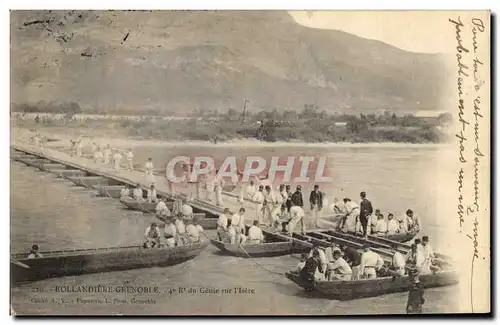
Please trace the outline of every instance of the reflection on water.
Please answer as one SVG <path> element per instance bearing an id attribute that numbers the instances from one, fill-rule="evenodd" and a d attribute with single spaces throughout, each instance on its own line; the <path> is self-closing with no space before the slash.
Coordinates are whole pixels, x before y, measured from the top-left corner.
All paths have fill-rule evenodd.
<path id="1" fill-rule="evenodd" d="M 218 255 L 214 247 L 210 246 L 200 255 L 188 262 L 168 268 L 156 268 L 51 279 L 12 288 L 12 308 L 19 313 L 102 314 L 331 314 L 405 313 L 407 292 L 346 302 L 309 297 L 298 287 L 282 276 L 268 272 L 255 261 L 275 272 L 282 273 L 296 265 L 298 261 L 296 255 L 271 258 L 247 259 Z M 152 218 L 141 213 L 124 210 L 118 200 L 98 197 L 93 191 L 74 186 L 71 182 L 58 179 L 50 174 L 13 162 L 11 166 L 11 251 L 16 252 L 26 250 L 35 242 L 44 250 L 116 246 L 141 243 L 144 229 Z M 357 197 L 359 190 L 365 190 L 377 208 L 399 214 L 409 207 L 421 214 L 425 233 L 436 239 L 445 228 L 437 216 L 436 203 L 440 194 L 429 181 L 429 177 L 440 177 L 437 173 L 429 170 L 429 165 L 440 165 L 432 149 L 406 150 L 379 150 L 376 155 L 371 148 L 346 149 L 329 151 L 328 158 L 335 175 L 335 182 L 324 187 L 329 195 Z M 163 293 L 151 296 L 116 293 L 55 293 L 56 285 L 111 285 L 158 286 Z M 425 312 L 453 312 L 453 297 L 457 290 L 456 286 L 426 290 Z M 138 148 L 136 154 L 138 160 L 152 156 L 158 167 L 167 162 L 171 157 L 192 152 L 179 148 L 158 149 Z M 254 289 L 254 294 L 199 294 L 201 288 L 233 288 L 237 287 Z M 216 150 L 210 148 L 210 155 L 217 157 L 234 154 L 242 155 L 257 154 L 227 148 Z M 169 294 L 169 290 L 178 287 L 197 289 L 198 293 Z M 110 304 L 82 304 L 83 299 L 105 299 L 111 300 Z M 153 299 L 154 303 L 143 304 L 131 303 L 132 297 Z M 296 154 L 303 151 L 284 148 L 280 155 Z M 66 298 L 73 303 L 50 302 L 52 298 Z M 46 297 L 49 303 L 33 303 L 35 297 Z M 265 156 L 274 154 L 270 149 L 262 149 L 257 153 Z M 44 292 L 35 294 L 33 288 L 42 288 Z M 318 154 L 305 149 L 303 154 Z M 126 304 L 114 298 L 129 300 Z M 205 154 L 202 148 L 198 154 Z M 210 237 L 214 232 L 207 232 Z"/>

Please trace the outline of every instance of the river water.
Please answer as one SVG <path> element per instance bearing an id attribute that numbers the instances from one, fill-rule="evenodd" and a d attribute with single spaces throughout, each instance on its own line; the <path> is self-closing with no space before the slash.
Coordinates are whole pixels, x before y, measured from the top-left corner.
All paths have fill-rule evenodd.
<path id="1" fill-rule="evenodd" d="M 297 256 L 251 259 L 244 259 L 219 255 L 214 247 L 210 246 L 193 260 L 171 267 L 136 270 L 50 279 L 11 288 L 12 306 L 15 312 L 23 314 L 64 314 L 205 315 L 283 315 L 298 314 L 321 315 L 405 313 L 407 292 L 343 302 L 307 296 L 301 289 L 279 274 L 297 266 Z M 242 157 L 259 154 L 264 157 L 294 155 L 327 156 L 327 169 L 334 182 L 320 185 L 330 198 L 347 196 L 357 200 L 360 190 L 366 191 L 375 208 L 400 215 L 409 207 L 421 216 L 423 224 L 422 235 L 429 235 L 436 249 L 446 254 L 452 251 L 453 243 L 443 240 L 451 230 L 442 214 L 451 213 L 439 203 L 448 200 L 448 194 L 439 186 L 450 178 L 445 167 L 446 163 L 441 147 L 419 148 L 303 148 L 299 147 L 247 149 L 211 147 L 197 150 L 196 155 L 209 155 L 220 161 L 227 155 Z M 11 252 L 26 251 L 35 242 L 44 250 L 91 248 L 139 244 L 151 217 L 138 212 L 124 210 L 118 200 L 98 197 L 93 191 L 77 187 L 72 183 L 16 162 L 11 162 Z M 56 286 L 73 285 L 98 285 L 159 286 L 161 294 L 157 295 L 113 293 L 56 293 Z M 458 286 L 426 290 L 424 311 L 430 313 L 449 313 L 458 311 L 454 298 L 458 293 Z M 193 156 L 192 148 L 171 147 L 165 148 L 138 147 L 134 149 L 138 162 L 151 156 L 157 167 L 164 165 L 173 157 L 179 155 Z M 198 293 L 170 293 L 170 289 L 191 288 Z M 234 293 L 236 287 L 249 289 L 253 293 Z M 219 293 L 199 293 L 204 289 L 219 289 Z M 313 182 L 304 184 L 307 195 Z M 233 293 L 224 295 L 221 290 L 231 288 Z M 95 303 L 106 298 L 110 303 Z M 209 237 L 214 233 L 207 230 Z"/>

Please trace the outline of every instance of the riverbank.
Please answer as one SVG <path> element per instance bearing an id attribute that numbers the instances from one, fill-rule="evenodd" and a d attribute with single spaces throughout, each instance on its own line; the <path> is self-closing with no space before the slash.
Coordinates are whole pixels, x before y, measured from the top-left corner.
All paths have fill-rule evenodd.
<path id="1" fill-rule="evenodd" d="M 291 148 L 296 147 L 319 148 L 388 148 L 393 149 L 421 148 L 438 149 L 449 148 L 452 144 L 444 143 L 413 143 L 391 142 L 365 142 L 361 143 L 341 142 L 330 142 L 310 143 L 297 140 L 289 141 L 280 141 L 272 142 L 260 141 L 256 139 L 234 139 L 216 143 L 210 141 L 194 140 L 159 140 L 148 137 L 134 136 L 128 136 L 115 129 L 61 127 L 42 126 L 35 128 L 42 136 L 53 139 L 59 139 L 58 145 L 65 143 L 69 143 L 69 139 L 74 139 L 80 136 L 85 140 L 102 144 L 109 144 L 112 146 L 122 148 L 130 148 L 142 146 L 155 147 L 176 147 L 180 146 L 195 147 L 241 147 L 264 148 Z M 17 133 L 23 137 L 30 137 L 35 129 L 34 127 L 19 127 L 12 126 L 11 131 L 12 136 Z"/>
<path id="2" fill-rule="evenodd" d="M 94 137 L 97 131 L 100 136 L 118 135 L 128 138 L 151 139 L 162 139 L 168 141 L 208 141 L 220 143 L 238 140 L 256 139 L 271 143 L 283 142 L 315 144 L 332 143 L 395 143 L 434 144 L 446 142 L 451 140 L 450 129 L 447 124 L 439 120 L 427 121 L 411 116 L 388 118 L 388 116 L 372 117 L 344 116 L 340 122 L 339 117 L 309 115 L 293 118 L 284 118 L 279 119 L 271 118 L 263 119 L 255 117 L 244 122 L 240 119 L 227 116 L 194 118 L 189 118 L 177 120 L 145 117 L 134 119 L 108 119 L 53 117 L 37 117 L 33 120 L 20 117 L 12 117 L 11 124 L 18 127 L 63 129 L 65 134 L 69 130 L 82 133 L 91 132 Z"/>

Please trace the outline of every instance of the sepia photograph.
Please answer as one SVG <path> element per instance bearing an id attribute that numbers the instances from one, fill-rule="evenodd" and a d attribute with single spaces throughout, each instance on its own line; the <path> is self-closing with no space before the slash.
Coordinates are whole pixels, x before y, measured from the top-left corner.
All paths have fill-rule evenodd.
<path id="1" fill-rule="evenodd" d="M 15 316 L 75 315 L 174 316 L 319 316 L 477 314 L 491 314 L 490 197 L 490 69 L 491 33 L 490 11 L 339 11 L 226 10 L 10 10 L 10 23 L 10 163 L 10 315 Z"/>

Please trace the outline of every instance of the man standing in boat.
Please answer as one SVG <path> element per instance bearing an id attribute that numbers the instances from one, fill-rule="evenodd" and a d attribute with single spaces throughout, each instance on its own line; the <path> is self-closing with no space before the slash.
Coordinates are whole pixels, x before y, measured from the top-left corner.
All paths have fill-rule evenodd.
<path id="1" fill-rule="evenodd" d="M 245 232 L 245 223 L 244 218 L 245 208 L 240 208 L 238 213 L 234 213 L 231 218 L 231 224 L 235 231 L 235 242 L 237 243 L 241 243 L 243 244 L 246 240 L 246 238 L 244 234 Z"/>
<path id="2" fill-rule="evenodd" d="M 304 235 L 306 234 L 306 228 L 304 219 L 305 213 L 302 207 L 297 205 L 293 205 L 290 210 L 290 220 L 288 224 L 288 234 L 293 235 L 296 226 L 300 221 L 301 225 L 301 234 Z"/>
<path id="3" fill-rule="evenodd" d="M 421 222 L 419 216 L 414 214 L 414 212 L 410 209 L 408 209 L 403 220 L 404 224 L 404 227 L 407 233 L 415 233 L 415 234 L 419 232 L 421 228 Z"/>
<path id="4" fill-rule="evenodd" d="M 356 232 L 356 225 L 359 220 L 360 210 L 358 205 L 350 199 L 349 198 L 345 198 L 343 199 L 345 211 L 343 212 L 347 213 L 343 219 L 344 224 L 341 224 L 341 229 L 345 231 Z"/>
<path id="5" fill-rule="evenodd" d="M 225 242 L 230 240 L 228 232 L 228 221 L 230 216 L 229 215 L 230 211 L 229 208 L 225 208 L 223 213 L 219 215 L 219 217 L 217 223 L 217 232 L 219 241 Z"/>
<path id="6" fill-rule="evenodd" d="M 318 227 L 317 221 L 320 216 L 320 211 L 322 210 L 323 206 L 323 194 L 319 189 L 319 185 L 316 184 L 310 194 L 309 200 L 310 204 L 311 212 L 313 220 L 314 226 Z"/>
<path id="7" fill-rule="evenodd" d="M 148 248 L 159 247 L 160 243 L 160 232 L 159 228 L 156 223 L 157 222 L 152 222 L 150 226 L 146 229 L 145 233 L 145 237 L 144 248 Z"/>
<path id="8" fill-rule="evenodd" d="M 104 164 L 108 167 L 110 167 L 111 163 L 111 158 L 112 152 L 109 144 L 107 144 L 104 149 L 103 152 Z"/>
<path id="9" fill-rule="evenodd" d="M 246 194 L 248 199 L 253 200 L 253 198 L 257 190 L 257 185 L 256 187 L 255 183 L 253 179 L 251 179 L 248 186 L 247 186 L 246 190 Z"/>
<path id="10" fill-rule="evenodd" d="M 370 216 L 373 212 L 373 208 L 371 202 L 367 199 L 366 198 L 366 192 L 362 191 L 360 194 L 361 201 L 360 206 L 360 220 L 363 230 L 363 236 L 367 237 L 368 233 L 368 222 L 370 218 Z"/>
<path id="11" fill-rule="evenodd" d="M 144 167 L 145 171 L 145 180 L 147 184 L 150 184 L 155 182 L 154 175 L 153 173 L 154 167 L 153 163 L 152 158 L 148 158 L 148 159 L 146 162 Z"/>
<path id="12" fill-rule="evenodd" d="M 143 191 L 139 183 L 138 183 L 133 191 L 133 197 L 136 201 L 140 202 L 144 202 Z"/>
<path id="13" fill-rule="evenodd" d="M 292 195 L 291 198 L 291 202 L 294 206 L 298 206 L 302 208 L 303 208 L 304 204 L 303 203 L 303 199 L 301 189 L 301 185 L 297 185 L 296 190 Z"/>
<path id="14" fill-rule="evenodd" d="M 116 152 L 113 156 L 114 167 L 114 171 L 118 173 L 120 172 L 120 165 L 121 161 L 123 158 L 120 152 Z"/>
<path id="15" fill-rule="evenodd" d="M 222 177 L 219 174 L 217 170 L 216 173 L 214 181 L 214 187 L 216 204 L 217 206 L 222 207 L 223 205 L 223 198 L 222 193 L 224 185 L 224 181 Z"/>
<path id="16" fill-rule="evenodd" d="M 127 165 L 127 167 L 129 171 L 133 171 L 133 159 L 134 155 L 133 154 L 132 149 L 129 149 L 126 155 Z"/>
<path id="17" fill-rule="evenodd" d="M 255 208 L 257 215 L 257 221 L 258 219 L 260 225 L 264 225 L 265 224 L 264 217 L 264 192 L 263 194 L 264 186 L 260 185 L 257 192 L 254 195 L 252 199 L 255 204 Z"/>

